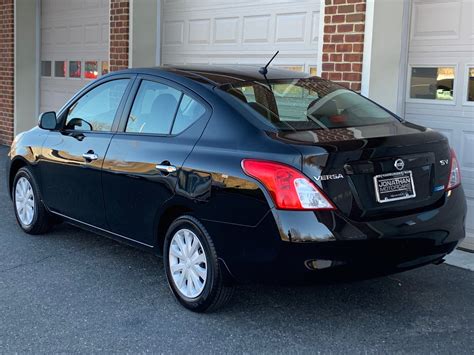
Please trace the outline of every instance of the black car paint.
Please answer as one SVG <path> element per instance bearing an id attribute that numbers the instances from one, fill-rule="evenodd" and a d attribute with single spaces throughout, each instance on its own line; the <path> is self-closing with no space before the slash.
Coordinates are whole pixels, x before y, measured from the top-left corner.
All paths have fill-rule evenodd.
<path id="1" fill-rule="evenodd" d="M 363 266 L 377 272 L 393 272 L 440 260 L 455 247 L 465 234 L 464 225 L 466 205 L 462 186 L 449 192 L 432 190 L 433 186 L 447 183 L 449 171 L 438 166 L 435 161 L 449 158 L 449 148 L 446 139 L 439 133 L 402 121 L 387 125 L 357 127 L 358 137 L 346 135 L 347 139 L 332 140 L 324 136 L 317 142 L 313 139 L 322 132 L 279 132 L 261 120 L 257 114 L 245 108 L 216 87 L 231 81 L 262 80 L 255 68 L 202 68 L 133 69 L 108 75 L 90 84 L 69 101 L 58 113 L 59 121 L 63 120 L 68 107 L 90 89 L 106 81 L 121 78 L 130 78 L 130 83 L 117 113 L 111 133 L 91 132 L 45 131 L 37 127 L 20 135 L 12 144 L 7 170 L 10 192 L 13 174 L 21 165 L 28 165 L 42 189 L 42 200 L 49 210 L 66 218 L 69 222 L 133 245 L 160 251 L 167 225 L 177 216 L 184 213 L 192 214 L 202 222 L 213 238 L 218 254 L 232 275 L 239 280 L 318 275 L 318 261 L 329 261 L 325 267 L 342 265 Z M 181 134 L 174 136 L 141 135 L 125 133 L 124 128 L 139 81 L 143 78 L 162 81 L 185 92 L 205 105 L 209 112 Z M 285 211 L 276 209 L 265 188 L 242 171 L 241 161 L 246 158 L 276 161 L 298 168 L 320 186 L 337 206 L 336 211 Z M 429 175 L 430 186 L 426 187 L 421 198 L 395 202 L 386 207 L 374 209 L 370 177 L 377 173 L 394 171 L 393 160 L 401 156 L 406 158 L 410 167 Z M 306 75 L 270 69 L 268 79 L 302 77 Z M 156 170 L 155 164 L 174 164 L 178 169 L 176 173 L 165 174 Z M 82 160 L 82 154 L 93 150 L 100 158 L 92 164 Z M 342 174 L 344 179 L 319 181 L 313 178 L 323 174 Z"/>

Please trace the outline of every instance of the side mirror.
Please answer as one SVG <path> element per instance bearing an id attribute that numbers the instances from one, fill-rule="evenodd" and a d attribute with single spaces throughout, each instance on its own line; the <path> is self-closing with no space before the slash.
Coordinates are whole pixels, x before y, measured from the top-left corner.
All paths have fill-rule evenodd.
<path id="1" fill-rule="evenodd" d="M 52 111 L 48 112 L 45 112 L 40 115 L 39 120 L 39 127 L 46 130 L 55 130 L 57 127 L 57 122 L 56 113 Z"/>

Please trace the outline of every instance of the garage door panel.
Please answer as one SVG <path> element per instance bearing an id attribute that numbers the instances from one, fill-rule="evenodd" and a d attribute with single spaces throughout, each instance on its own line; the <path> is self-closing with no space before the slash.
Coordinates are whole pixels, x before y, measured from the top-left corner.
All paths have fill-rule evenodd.
<path id="1" fill-rule="evenodd" d="M 474 0 L 413 0 L 412 5 L 411 29 L 408 60 L 409 67 L 405 116 L 407 120 L 436 129 L 447 136 L 458 157 L 461 169 L 462 181 L 466 195 L 468 207 L 468 216 L 466 220 L 468 239 L 468 245 L 474 246 L 474 103 L 467 102 L 468 74 L 467 68 L 474 65 L 474 22 L 472 18 L 474 11 Z M 434 99 L 414 99 L 410 97 L 411 79 L 411 69 L 419 66 L 424 67 L 451 67 L 455 68 L 454 77 L 447 77 L 445 73 L 439 72 L 434 84 L 426 85 L 424 90 L 430 89 Z M 442 94 L 437 93 L 439 89 L 446 93 L 446 89 L 441 87 L 451 80 L 454 92 L 449 95 L 452 99 L 442 102 L 447 98 Z M 414 82 L 413 85 L 418 86 L 424 82 Z"/>
<path id="2" fill-rule="evenodd" d="M 84 76 L 85 62 L 90 61 L 97 62 L 97 70 L 100 74 L 100 63 L 108 60 L 109 22 L 109 1 L 101 0 L 41 0 L 41 61 L 50 61 L 53 66 L 51 77 L 42 76 L 40 80 L 40 107 L 41 111 L 57 110 L 78 90 L 91 81 Z M 70 61 L 81 61 L 81 78 L 70 78 L 66 73 L 66 77 L 57 78 L 54 74 L 54 61 L 65 61 L 67 68 Z"/>
<path id="3" fill-rule="evenodd" d="M 296 61 L 306 69 L 316 64 L 319 33 L 319 2 L 310 0 L 264 1 L 255 2 L 244 0 L 230 2 L 219 0 L 193 1 L 165 1 L 163 12 L 162 64 L 218 63 L 248 64 L 261 63 L 272 55 L 277 49 L 281 51 L 274 64 L 291 65 Z"/>

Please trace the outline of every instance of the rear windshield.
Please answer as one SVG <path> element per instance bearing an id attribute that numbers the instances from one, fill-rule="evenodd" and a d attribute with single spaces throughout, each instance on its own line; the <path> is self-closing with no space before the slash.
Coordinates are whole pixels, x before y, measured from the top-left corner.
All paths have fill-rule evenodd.
<path id="1" fill-rule="evenodd" d="M 396 118 L 370 101 L 357 94 L 338 85 L 316 77 L 300 79 L 261 81 L 256 81 L 225 85 L 222 89 L 239 100 L 243 104 L 247 105 L 275 127 L 281 130 L 300 130 L 323 129 L 344 128 L 370 125 L 393 122 Z"/>

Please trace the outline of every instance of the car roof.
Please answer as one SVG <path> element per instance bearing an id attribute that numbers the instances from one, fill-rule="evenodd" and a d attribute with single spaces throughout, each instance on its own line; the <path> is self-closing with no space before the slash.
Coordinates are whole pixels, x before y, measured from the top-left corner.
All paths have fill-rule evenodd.
<path id="1" fill-rule="evenodd" d="M 162 74 L 167 73 L 187 78 L 204 84 L 218 86 L 229 84 L 234 84 L 244 82 L 265 80 L 264 76 L 259 73 L 260 66 L 254 65 L 185 65 L 181 66 L 167 66 L 144 68 L 135 68 L 122 71 L 126 72 L 152 74 Z M 268 67 L 267 80 L 288 79 L 297 79 L 309 77 L 309 74 L 300 72 L 291 71 L 273 67 Z"/>

